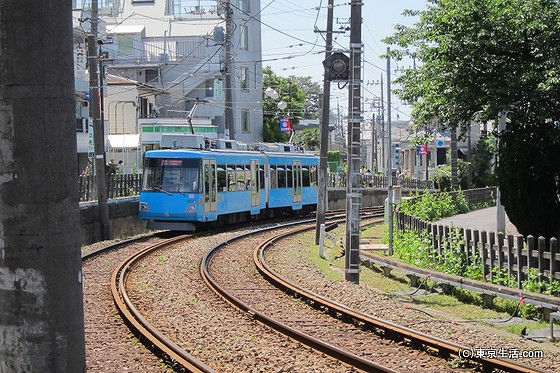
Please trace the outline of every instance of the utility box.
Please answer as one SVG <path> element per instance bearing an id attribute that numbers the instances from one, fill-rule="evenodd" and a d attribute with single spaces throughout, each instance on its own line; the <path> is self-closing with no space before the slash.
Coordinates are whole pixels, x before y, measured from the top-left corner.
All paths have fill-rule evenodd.
<path id="1" fill-rule="evenodd" d="M 400 185 L 395 185 L 391 188 L 393 188 L 393 203 L 396 205 L 400 205 L 402 201 L 402 189 Z"/>

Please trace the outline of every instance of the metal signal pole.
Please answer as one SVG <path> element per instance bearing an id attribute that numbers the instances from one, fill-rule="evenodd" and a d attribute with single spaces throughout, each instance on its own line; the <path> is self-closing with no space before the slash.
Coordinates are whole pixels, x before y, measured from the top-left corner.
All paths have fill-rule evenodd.
<path id="1" fill-rule="evenodd" d="M 320 152 L 318 190 L 318 199 L 316 217 L 316 236 L 315 238 L 316 244 L 319 244 L 320 229 L 321 225 L 325 223 L 325 216 L 327 208 L 327 188 L 328 164 L 327 160 L 328 152 L 329 124 L 330 100 L 330 80 L 325 72 L 324 80 L 322 104 L 321 126 L 320 139 Z M 333 14 L 334 0 L 328 0 L 327 17 L 326 45 L 325 60 L 331 55 L 332 48 L 333 22 Z"/>
<path id="2" fill-rule="evenodd" d="M 360 212 L 362 196 L 360 176 L 359 172 L 361 160 L 361 131 L 360 127 L 363 120 L 362 114 L 361 77 L 361 61 L 362 45 L 361 40 L 362 0 L 352 0 L 351 4 L 350 39 L 350 66 L 349 89 L 348 141 L 347 162 L 348 167 L 347 176 L 347 202 L 346 239 L 345 256 L 346 260 L 345 269 L 345 279 L 355 283 L 359 283 L 360 264 L 359 239 Z"/>

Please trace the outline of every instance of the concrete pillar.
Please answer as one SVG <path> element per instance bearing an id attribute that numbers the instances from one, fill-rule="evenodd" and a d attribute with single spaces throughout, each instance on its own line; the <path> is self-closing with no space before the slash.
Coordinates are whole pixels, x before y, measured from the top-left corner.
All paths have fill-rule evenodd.
<path id="1" fill-rule="evenodd" d="M 78 196 L 73 54 L 71 1 L 59 1 L 1 0 L 0 5 L 0 332 L 0 372 L 85 372 L 85 356 Z"/>

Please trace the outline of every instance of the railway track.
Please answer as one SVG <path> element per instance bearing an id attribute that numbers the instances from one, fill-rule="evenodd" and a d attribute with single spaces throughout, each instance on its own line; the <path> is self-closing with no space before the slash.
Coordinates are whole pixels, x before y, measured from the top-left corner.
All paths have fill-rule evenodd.
<path id="1" fill-rule="evenodd" d="M 141 347 L 134 338 L 143 339 L 148 346 L 168 345 L 169 350 L 159 354 L 165 359 L 152 358 L 152 363 L 161 371 L 161 365 L 165 361 L 169 370 L 182 366 L 191 371 L 213 371 L 211 366 L 218 371 L 228 370 L 233 365 L 237 371 L 262 366 L 267 370 L 280 366 L 292 366 L 294 371 L 352 371 L 356 369 L 368 371 L 418 371 L 419 361 L 432 359 L 443 360 L 435 355 L 444 351 L 441 347 L 415 341 L 408 335 L 396 339 L 395 345 L 399 351 L 405 349 L 403 345 L 419 345 L 421 350 L 431 351 L 419 360 L 418 353 L 412 357 L 399 359 L 398 365 L 372 363 L 359 356 L 356 364 L 346 357 L 332 354 L 337 360 L 326 358 L 324 354 L 301 348 L 300 344 L 272 334 L 268 329 L 255 323 L 261 317 L 254 311 L 240 315 L 232 315 L 231 306 L 219 303 L 199 276 L 197 264 L 207 249 L 202 246 L 199 239 L 183 237 L 163 243 L 162 239 L 149 239 L 157 241 L 143 244 L 146 248 L 131 250 L 137 252 L 135 256 L 140 262 L 120 260 L 126 270 L 113 273 L 111 284 L 115 284 L 113 294 L 122 307 L 120 312 L 131 317 L 130 325 L 155 337 L 131 337 L 129 331 L 128 344 L 132 351 Z M 252 238 L 252 242 L 241 245 L 250 248 L 255 245 L 255 229 L 241 229 L 237 232 L 215 233 L 204 233 L 199 238 L 217 247 L 220 242 L 227 241 L 234 252 L 233 257 L 220 253 L 225 259 L 224 265 L 219 265 L 212 259 L 220 280 L 239 280 L 241 272 L 247 272 L 251 278 L 261 278 L 254 266 L 239 262 L 240 258 L 252 260 L 252 250 L 248 250 L 248 254 L 241 254 L 232 236 L 247 232 Z M 296 317 L 294 311 L 300 307 L 310 310 L 308 306 L 299 301 L 289 301 L 289 311 L 272 312 L 291 315 L 292 329 L 297 330 L 302 327 L 314 330 L 333 321 L 318 322 L 315 316 L 304 316 Z M 337 326 L 339 339 L 347 339 L 346 332 L 374 334 L 361 329 L 371 329 L 385 337 L 397 332 L 370 326 L 364 327 L 364 321 L 357 321 L 359 328 L 347 323 Z M 234 285 L 230 293 L 269 295 L 276 294 L 275 288 L 263 282 L 256 285 Z M 167 274 L 178 273 L 187 279 L 147 281 L 160 270 Z M 208 326 L 197 318 L 227 320 L 227 325 Z M 449 370 L 449 365 L 439 366 L 431 362 L 425 364 L 425 371 Z M 539 371 L 519 365 L 504 370 L 509 371 Z M 337 309 L 337 317 L 356 322 L 356 318 L 347 316 Z M 116 285 L 133 288 L 121 295 Z M 274 232 L 262 233 L 269 238 L 275 236 Z M 118 360 L 115 355 L 109 360 L 116 365 Z M 278 351 L 285 351 L 286 358 L 278 356 Z M 157 243 L 160 248 L 147 248 L 153 243 Z M 164 313 L 160 310 L 160 306 L 171 308 Z M 226 351 L 218 346 L 230 346 L 231 351 Z M 132 360 L 122 358 L 126 352 L 117 352 L 122 360 Z M 161 298 L 173 299 L 172 305 Z M 136 370 L 132 368 L 127 371 L 151 371 L 147 369 Z M 259 244 L 265 241 L 265 237 L 259 237 Z M 91 368 L 88 359 L 88 371 L 97 371 Z M 263 345 L 268 346 L 262 351 L 257 350 Z M 329 310 L 328 306 L 321 306 L 323 311 Z M 224 272 L 223 268 L 229 268 L 231 272 Z M 316 298 L 310 303 L 319 304 Z M 453 356 L 453 351 L 447 351 L 448 355 Z M 166 267 L 153 269 L 154 262 L 156 267 Z"/>

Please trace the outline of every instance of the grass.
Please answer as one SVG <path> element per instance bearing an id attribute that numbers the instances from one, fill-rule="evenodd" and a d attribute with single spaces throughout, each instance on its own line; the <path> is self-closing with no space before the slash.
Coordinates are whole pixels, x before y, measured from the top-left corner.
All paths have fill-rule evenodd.
<path id="1" fill-rule="evenodd" d="M 511 314 L 511 308 L 486 309 L 480 306 L 481 301 L 477 294 L 470 291 L 469 295 L 459 290 L 459 294 L 449 295 L 432 293 L 424 296 L 408 297 L 415 307 L 427 312 L 437 311 L 448 315 L 455 320 L 469 322 L 479 321 L 485 323 L 484 319 L 507 319 Z M 302 243 L 306 249 L 307 259 L 329 278 L 334 281 L 344 281 L 345 258 L 334 258 L 340 255 L 341 246 L 325 240 L 324 259 L 320 258 L 318 254 L 318 245 L 315 245 L 315 231 L 304 234 Z M 412 291 L 416 290 L 409 286 L 409 280 L 403 273 L 396 270 L 391 271 L 391 277 L 386 277 L 378 267 L 368 268 L 361 266 L 360 283 L 389 294 Z M 523 323 L 507 325 L 492 325 L 498 329 L 518 335 L 520 335 L 522 329 L 526 328 L 528 332 L 532 330 L 546 328 L 548 324 L 544 322 L 537 323 L 529 321 Z M 361 229 L 361 239 L 370 239 L 371 244 L 380 243 L 384 228 L 383 224 L 379 224 Z M 339 239 L 345 236 L 345 227 L 340 227 L 328 233 Z"/>

